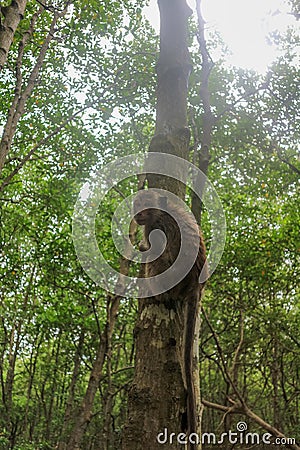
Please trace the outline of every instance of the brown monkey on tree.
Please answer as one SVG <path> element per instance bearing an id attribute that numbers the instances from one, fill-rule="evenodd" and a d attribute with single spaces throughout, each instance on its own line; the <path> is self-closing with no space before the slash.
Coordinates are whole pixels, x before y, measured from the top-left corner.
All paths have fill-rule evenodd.
<path id="1" fill-rule="evenodd" d="M 187 422 L 186 429 L 188 437 L 191 433 L 197 433 L 197 417 L 195 395 L 193 380 L 193 346 L 198 307 L 197 306 L 205 283 L 199 283 L 199 278 L 203 268 L 201 279 L 206 280 L 207 276 L 206 252 L 203 237 L 193 215 L 177 204 L 154 189 L 147 191 L 142 190 L 137 193 L 133 203 L 134 218 L 137 223 L 144 226 L 144 235 L 139 247 L 141 251 L 146 252 L 152 251 L 149 257 L 145 257 L 145 278 L 157 277 L 169 269 L 175 267 L 174 263 L 179 260 L 179 270 L 171 272 L 171 288 L 165 289 L 165 285 L 169 286 L 170 275 L 168 275 L 166 284 L 163 279 L 156 283 L 154 278 L 149 281 L 147 297 L 154 297 L 158 300 L 171 303 L 180 300 L 186 302 L 185 329 L 183 348 L 183 374 L 187 396 Z M 190 443 L 190 449 L 194 449 L 195 445 Z M 156 234 L 151 235 L 154 230 Z M 183 247 L 183 252 L 179 253 Z"/>

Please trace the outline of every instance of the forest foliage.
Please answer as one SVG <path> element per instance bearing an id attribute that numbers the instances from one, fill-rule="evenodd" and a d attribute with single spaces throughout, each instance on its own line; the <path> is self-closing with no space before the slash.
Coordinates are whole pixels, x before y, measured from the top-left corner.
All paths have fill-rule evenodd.
<path id="1" fill-rule="evenodd" d="M 72 215 L 75 202 L 82 186 L 98 168 L 122 156 L 146 152 L 154 129 L 155 95 L 155 65 L 158 54 L 158 38 L 143 15 L 144 1 L 54 1 L 47 5 L 30 0 L 17 30 L 0 78 L 0 133 L 11 138 L 0 180 L 0 396 L 0 449 L 53 449 L 66 442 L 73 431 L 104 336 L 113 299 L 85 274 L 76 256 L 72 240 Z M 300 440 L 300 324 L 299 143 L 299 68 L 297 64 L 297 35 L 292 29 L 286 34 L 273 36 L 273 41 L 283 52 L 264 75 L 226 65 L 226 50 L 218 36 L 207 34 L 209 48 L 219 48 L 220 58 L 214 63 L 209 82 L 212 113 L 216 119 L 213 131 L 208 176 L 221 198 L 227 221 L 226 247 L 220 263 L 207 285 L 204 299 L 200 354 L 201 395 L 208 402 L 229 407 L 237 396 L 228 380 L 230 374 L 238 391 L 256 414 L 288 436 Z M 137 308 L 136 300 L 124 297 L 120 299 L 95 395 L 82 438 L 82 449 L 117 449 L 126 416 L 127 391 L 133 376 L 134 358 L 133 332 Z M 121 257 L 112 245 L 110 226 L 114 209 L 123 198 L 137 190 L 138 180 L 131 179 L 111 192 L 102 205 L 96 227 L 98 241 L 116 268 Z M 190 35 L 193 70 L 190 80 L 189 117 L 192 134 L 191 161 L 201 135 L 203 110 L 199 90 L 201 75 L 201 58 L 196 38 L 196 24 L 192 21 Z M 242 415 L 227 415 L 205 405 L 202 428 L 207 432 L 233 428 Z M 204 210 L 202 227 L 209 248 L 210 236 L 209 218 Z M 250 430 L 262 430 L 257 424 L 246 419 Z"/>

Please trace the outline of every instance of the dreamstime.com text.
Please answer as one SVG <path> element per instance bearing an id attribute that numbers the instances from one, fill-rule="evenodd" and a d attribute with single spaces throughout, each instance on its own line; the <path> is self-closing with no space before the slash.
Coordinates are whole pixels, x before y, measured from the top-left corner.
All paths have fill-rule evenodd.
<path id="1" fill-rule="evenodd" d="M 229 430 L 228 432 L 217 435 L 211 432 L 204 432 L 201 436 L 196 433 L 192 433 L 188 435 L 184 433 L 169 433 L 168 429 L 166 428 L 156 436 L 159 444 L 175 444 L 176 442 L 185 446 L 189 441 L 192 444 L 201 444 L 199 443 L 210 445 L 218 445 L 227 443 L 234 444 L 257 445 L 261 444 L 268 445 L 295 445 L 296 441 L 295 438 L 275 437 L 269 433 L 260 434 L 255 432 L 247 432 L 248 425 L 244 422 L 237 422 L 236 431 Z"/>

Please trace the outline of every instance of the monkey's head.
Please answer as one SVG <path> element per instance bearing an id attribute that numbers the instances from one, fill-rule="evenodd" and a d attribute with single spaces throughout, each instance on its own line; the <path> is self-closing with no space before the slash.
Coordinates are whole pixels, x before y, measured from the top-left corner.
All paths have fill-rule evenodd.
<path id="1" fill-rule="evenodd" d="M 162 214 L 161 208 L 165 208 L 167 198 L 161 196 L 156 192 L 151 190 L 149 191 L 142 190 L 137 193 L 133 203 L 133 207 L 134 219 L 139 225 L 143 225 L 151 223 L 157 217 Z"/>

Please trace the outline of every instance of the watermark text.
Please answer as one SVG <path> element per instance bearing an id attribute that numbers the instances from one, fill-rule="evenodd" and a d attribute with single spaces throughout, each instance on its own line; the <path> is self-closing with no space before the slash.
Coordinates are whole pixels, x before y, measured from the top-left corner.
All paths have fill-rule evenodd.
<path id="1" fill-rule="evenodd" d="M 184 445 L 190 443 L 196 445 L 201 443 L 204 445 L 218 445 L 227 443 L 234 444 L 257 445 L 261 444 L 268 445 L 295 445 L 296 441 L 295 438 L 275 437 L 271 434 L 267 432 L 267 433 L 260 434 L 256 432 L 247 432 L 248 425 L 244 422 L 238 422 L 235 431 L 229 430 L 228 432 L 224 432 L 219 435 L 212 432 L 204 432 L 201 436 L 195 432 L 188 435 L 184 433 L 177 434 L 173 432 L 169 433 L 168 429 L 166 428 L 156 436 L 159 444 L 174 444 L 176 443 Z"/>

